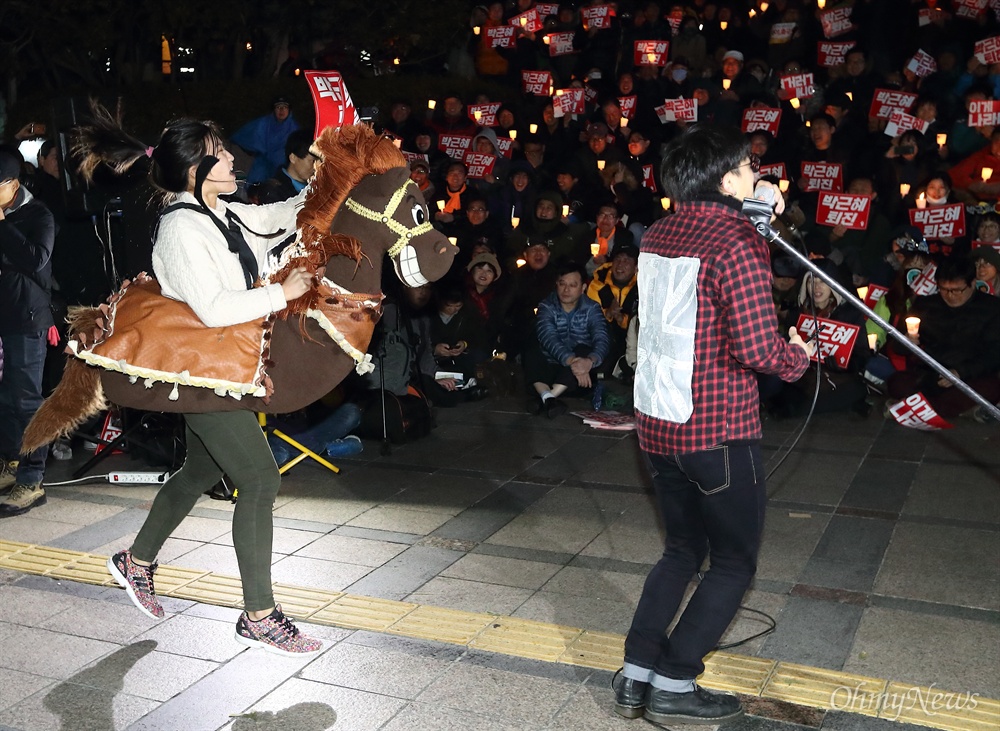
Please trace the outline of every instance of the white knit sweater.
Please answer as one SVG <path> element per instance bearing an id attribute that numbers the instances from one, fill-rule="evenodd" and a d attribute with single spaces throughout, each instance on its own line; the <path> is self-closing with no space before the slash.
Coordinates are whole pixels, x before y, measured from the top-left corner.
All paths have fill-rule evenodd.
<path id="1" fill-rule="evenodd" d="M 243 271 L 237 255 L 230 252 L 225 238 L 215 225 L 203 212 L 182 209 L 165 216 L 160 223 L 153 251 L 153 271 L 165 296 L 187 303 L 204 324 L 210 327 L 219 327 L 243 323 L 283 309 L 286 303 L 280 283 L 247 290 Z M 271 233 L 283 227 L 290 234 L 295 230 L 295 215 L 304 202 L 305 189 L 296 196 L 283 202 L 260 206 L 226 202 L 220 199 L 213 211 L 226 226 L 225 210 L 229 207 L 249 228 L 261 233 Z M 244 230 L 245 239 L 256 257 L 259 268 L 263 270 L 268 250 L 286 237 L 267 239 Z M 181 193 L 176 202 L 198 203 L 191 193 Z"/>

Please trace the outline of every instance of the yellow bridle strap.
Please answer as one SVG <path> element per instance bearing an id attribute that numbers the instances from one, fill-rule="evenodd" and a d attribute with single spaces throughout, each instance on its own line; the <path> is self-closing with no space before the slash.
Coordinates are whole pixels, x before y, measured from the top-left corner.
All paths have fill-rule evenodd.
<path id="1" fill-rule="evenodd" d="M 434 229 L 429 220 L 410 228 L 391 217 L 403 199 L 410 181 L 409 180 L 393 193 L 382 212 L 375 211 L 349 198 L 345 202 L 347 209 L 364 218 L 381 223 L 386 226 L 394 233 L 398 235 L 397 240 L 387 252 L 390 258 L 396 258 L 410 239 Z"/>

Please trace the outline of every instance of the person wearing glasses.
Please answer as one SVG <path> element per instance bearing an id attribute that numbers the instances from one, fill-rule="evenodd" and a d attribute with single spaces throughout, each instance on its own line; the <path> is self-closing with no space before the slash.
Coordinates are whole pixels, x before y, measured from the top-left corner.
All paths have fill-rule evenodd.
<path id="1" fill-rule="evenodd" d="M 936 271 L 937 294 L 916 298 L 909 314 L 920 318 L 918 335 L 908 336 L 931 356 L 992 403 L 1000 402 L 1000 299 L 975 289 L 976 267 L 971 258 L 956 258 L 942 260 Z M 900 400 L 920 391 L 938 415 L 947 418 L 959 416 L 977 406 L 972 399 L 955 387 L 952 381 L 940 375 L 914 356 L 907 354 L 907 369 L 889 376 L 887 387 L 889 396 Z"/>
<path id="2" fill-rule="evenodd" d="M 639 265 L 639 338 L 634 387 L 637 435 L 652 481 L 659 513 L 668 536 L 663 555 L 648 576 L 625 642 L 623 677 L 616 688 L 615 711 L 626 718 L 644 717 L 658 724 L 685 723 L 720 724 L 743 714 L 737 696 L 710 692 L 696 685 L 695 679 L 704 671 L 703 657 L 713 650 L 733 618 L 754 575 L 766 504 L 756 371 L 793 381 L 805 374 L 814 345 L 804 343 L 792 327 L 789 342 L 779 335 L 772 295 L 768 245 L 740 209 L 745 198 L 769 200 L 779 215 L 784 205 L 776 185 L 757 179 L 758 160 L 751 157 L 749 140 L 736 128 L 699 123 L 670 143 L 663 158 L 662 179 L 665 194 L 675 200 L 676 212 L 655 222 L 643 237 Z M 707 555 L 711 563 L 669 636 L 667 630 Z"/>

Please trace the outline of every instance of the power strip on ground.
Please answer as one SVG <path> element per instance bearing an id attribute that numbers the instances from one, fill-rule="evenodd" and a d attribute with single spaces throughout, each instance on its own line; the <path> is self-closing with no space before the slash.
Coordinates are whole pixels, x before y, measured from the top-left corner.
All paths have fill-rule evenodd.
<path id="1" fill-rule="evenodd" d="M 116 484 L 160 484 L 165 482 L 170 475 L 168 472 L 110 472 L 108 475 L 108 482 Z"/>

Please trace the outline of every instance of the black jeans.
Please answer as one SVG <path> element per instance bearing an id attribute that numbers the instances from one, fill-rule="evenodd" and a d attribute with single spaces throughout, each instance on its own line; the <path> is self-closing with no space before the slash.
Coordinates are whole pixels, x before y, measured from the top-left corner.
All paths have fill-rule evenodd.
<path id="1" fill-rule="evenodd" d="M 703 657 L 714 648 L 732 620 L 755 573 L 766 504 L 764 473 L 759 442 L 725 443 L 701 452 L 668 456 L 646 453 L 658 505 L 667 532 L 664 553 L 647 577 L 625 644 L 626 677 L 648 681 L 654 673 L 672 679 L 693 679 L 704 671 Z M 670 636 L 665 634 L 682 601 L 687 586 L 708 555 L 711 564 Z"/>

